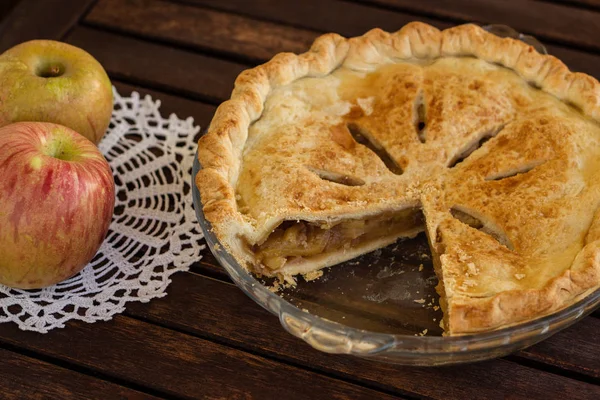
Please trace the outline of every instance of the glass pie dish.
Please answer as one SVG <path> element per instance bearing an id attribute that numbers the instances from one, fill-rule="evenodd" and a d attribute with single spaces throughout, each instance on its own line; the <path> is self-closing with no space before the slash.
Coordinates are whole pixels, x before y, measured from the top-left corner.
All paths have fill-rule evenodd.
<path id="1" fill-rule="evenodd" d="M 547 316 L 514 326 L 490 332 L 460 336 L 442 336 L 440 325 L 442 315 L 435 289 L 437 282 L 426 238 L 423 234 L 411 240 L 400 240 L 394 244 L 324 270 L 323 276 L 309 283 L 298 277 L 297 287 L 272 291 L 268 286 L 273 283 L 258 279 L 243 267 L 220 245 L 202 211 L 202 203 L 194 179 L 201 167 L 196 158 L 192 174 L 192 194 L 198 220 L 210 250 L 238 287 L 257 303 L 278 317 L 283 327 L 291 334 L 302 339 L 316 349 L 330 353 L 347 354 L 405 365 L 442 365 L 476 361 L 499 357 L 532 345 L 575 323 L 600 305 L 600 289 L 569 307 Z M 511 36 L 532 45 L 545 54 L 545 48 L 532 37 L 522 35 L 505 26 L 491 25 L 484 28 L 500 36 Z"/>
<path id="2" fill-rule="evenodd" d="M 192 190 L 195 210 L 208 247 L 238 287 L 258 304 L 278 317 L 283 327 L 291 334 L 303 340 L 316 349 L 330 353 L 348 354 L 405 365 L 433 366 L 477 361 L 500 357 L 532 345 L 547 338 L 589 314 L 600 305 L 600 290 L 556 313 L 529 322 L 492 332 L 461 336 L 441 336 L 442 331 L 439 325 L 442 315 L 438 305 L 435 289 L 437 282 L 431 262 L 426 238 L 422 235 L 410 240 L 401 240 L 385 248 L 326 269 L 323 277 L 307 283 L 299 277 L 297 287 L 274 293 L 267 285 L 244 268 L 220 245 L 202 211 L 200 194 L 192 177 Z M 191 176 L 195 177 L 201 166 L 196 158 Z"/>

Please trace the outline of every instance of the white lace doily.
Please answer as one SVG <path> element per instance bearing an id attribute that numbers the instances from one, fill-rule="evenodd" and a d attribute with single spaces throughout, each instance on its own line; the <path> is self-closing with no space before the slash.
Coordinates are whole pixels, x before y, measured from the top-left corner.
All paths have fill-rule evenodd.
<path id="1" fill-rule="evenodd" d="M 115 107 L 109 130 L 98 146 L 113 170 L 116 196 L 115 211 L 109 232 L 96 257 L 79 274 L 68 280 L 51 287 L 39 290 L 19 290 L 0 285 L 0 322 L 14 322 L 22 329 L 45 333 L 52 329 L 64 327 L 67 321 L 74 319 L 90 322 L 109 319 L 114 315 L 123 311 L 128 301 L 148 302 L 152 298 L 165 296 L 172 273 L 188 270 L 191 264 L 201 258 L 201 250 L 205 247 L 192 203 L 191 186 L 191 171 L 196 149 L 195 135 L 199 130 L 191 118 L 182 120 L 173 115 L 166 119 L 159 114 L 160 101 L 154 101 L 148 96 L 142 99 L 136 91 L 129 97 L 122 97 L 114 90 Z"/>

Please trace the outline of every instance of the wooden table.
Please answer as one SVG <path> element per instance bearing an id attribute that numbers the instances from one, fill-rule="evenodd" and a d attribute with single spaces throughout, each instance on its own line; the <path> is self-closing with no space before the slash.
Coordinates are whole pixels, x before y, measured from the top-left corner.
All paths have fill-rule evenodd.
<path id="1" fill-rule="evenodd" d="M 276 320 L 235 287 L 207 251 L 201 261 L 191 265 L 191 272 L 175 274 L 168 296 L 146 304 L 130 303 L 125 313 L 108 322 L 89 324 L 76 321 L 45 335 L 20 331 L 14 324 L 0 324 L 0 398 L 124 398 L 325 399 L 454 398 L 458 399 L 515 397 L 532 398 L 600 398 L 600 316 L 598 312 L 540 344 L 503 359 L 463 366 L 436 368 L 409 368 L 320 353 L 284 331 Z M 0 52 L 30 38 L 60 39 L 88 50 L 104 65 L 119 91 L 126 95 L 135 90 L 161 99 L 164 112 L 193 117 L 199 125 L 206 127 L 218 103 L 228 98 L 235 78 L 242 70 L 265 61 L 280 51 L 303 52 L 321 32 L 334 31 L 347 36 L 359 35 L 374 26 L 393 31 L 410 21 L 421 20 L 442 28 L 467 21 L 507 24 L 538 37 L 552 53 L 564 60 L 572 69 L 600 77 L 600 0 L 525 1 L 491 0 L 366 0 L 362 1 L 322 0 L 283 1 L 277 0 L 1 0 L 0 5 Z"/>

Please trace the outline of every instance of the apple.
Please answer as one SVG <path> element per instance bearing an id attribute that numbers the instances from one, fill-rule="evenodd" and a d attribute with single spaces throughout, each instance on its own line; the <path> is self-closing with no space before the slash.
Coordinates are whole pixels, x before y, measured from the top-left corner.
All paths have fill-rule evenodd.
<path id="1" fill-rule="evenodd" d="M 93 258 L 105 237 L 113 214 L 115 197 L 114 181 L 110 167 L 104 157 L 93 143 L 69 128 L 57 124 L 41 122 L 19 122 L 0 128 L 0 283 L 16 288 L 31 289 L 53 285 L 76 274 Z"/>
<path id="2" fill-rule="evenodd" d="M 98 143 L 103 136 L 109 124 L 113 108 L 112 85 L 102 65 L 85 51 L 69 44 L 48 40 L 33 40 L 18 45 L 4 52 L 0 57 L 0 127 L 14 122 L 29 121 L 52 122 L 66 126 L 85 136 L 94 143 Z"/>

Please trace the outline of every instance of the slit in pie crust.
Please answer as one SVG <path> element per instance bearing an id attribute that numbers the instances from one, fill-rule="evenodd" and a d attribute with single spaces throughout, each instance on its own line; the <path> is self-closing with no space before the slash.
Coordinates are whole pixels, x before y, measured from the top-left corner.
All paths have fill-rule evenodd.
<path id="1" fill-rule="evenodd" d="M 492 330 L 544 316 L 573 303 L 600 288 L 600 84 L 588 75 L 570 72 L 556 57 L 538 54 L 532 47 L 513 39 L 496 37 L 471 24 L 440 31 L 423 23 L 411 23 L 392 35 L 377 29 L 350 40 L 332 33 L 318 38 L 309 52 L 299 55 L 284 53 L 238 77 L 231 98 L 219 107 L 205 136 L 200 139 L 198 153 L 202 169 L 196 178 L 206 217 L 218 239 L 241 265 L 258 274 L 287 277 L 304 274 L 347 260 L 425 230 L 434 256 L 447 334 L 461 334 Z"/>

